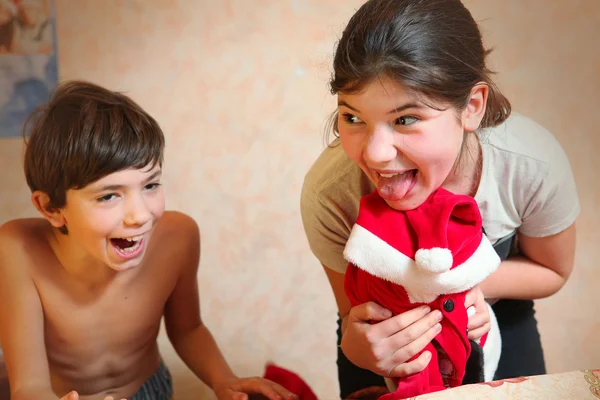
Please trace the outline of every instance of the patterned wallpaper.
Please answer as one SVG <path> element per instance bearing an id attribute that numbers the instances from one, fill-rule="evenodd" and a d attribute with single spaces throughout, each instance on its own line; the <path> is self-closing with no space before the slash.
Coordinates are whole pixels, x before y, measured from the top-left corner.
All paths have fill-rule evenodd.
<path id="1" fill-rule="evenodd" d="M 168 208 L 182 210 L 195 218 L 202 229 L 202 257 L 199 279 L 203 317 L 235 370 L 240 375 L 262 375 L 265 362 L 272 360 L 301 374 L 324 400 L 337 398 L 335 330 L 336 306 L 324 274 L 307 247 L 299 214 L 299 195 L 304 174 L 323 148 L 325 121 L 336 101 L 326 90 L 334 44 L 360 0 L 231 0 L 209 1 L 185 0 L 56 0 L 60 79 L 86 79 L 129 94 L 159 120 L 168 138 L 164 179 Z M 491 67 L 500 73 L 497 80 L 516 110 L 531 117 L 553 131 L 571 159 L 580 192 L 583 211 L 578 226 L 577 265 L 570 281 L 557 295 L 537 302 L 539 324 L 550 373 L 600 366 L 600 346 L 591 346 L 600 330 L 600 320 L 589 311 L 598 300 L 593 284 L 600 281 L 598 234 L 600 213 L 593 208 L 600 200 L 597 181 L 600 115 L 595 109 L 600 103 L 600 54 L 596 40 L 600 35 L 600 9 L 594 0 L 573 0 L 569 2 L 471 0 L 466 3 L 482 26 L 486 43 L 495 46 Z M 4 139 L 0 141 L 0 223 L 12 218 L 35 215 L 21 171 L 21 140 Z M 178 399 L 206 398 L 203 386 L 180 361 L 162 332 L 160 342 L 164 357 L 174 372 Z"/>

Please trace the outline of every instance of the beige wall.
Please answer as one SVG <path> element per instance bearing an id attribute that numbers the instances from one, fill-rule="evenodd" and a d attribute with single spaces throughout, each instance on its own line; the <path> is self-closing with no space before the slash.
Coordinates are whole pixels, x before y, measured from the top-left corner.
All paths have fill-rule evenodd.
<path id="1" fill-rule="evenodd" d="M 271 359 L 302 374 L 323 399 L 336 399 L 335 340 L 335 304 L 324 275 L 307 247 L 299 215 L 299 194 L 304 174 L 323 147 L 323 121 L 335 104 L 326 87 L 334 42 L 359 0 L 222 0 L 218 1 L 116 0 L 57 0 L 60 76 L 64 79 L 86 79 L 128 93 L 157 118 L 167 134 L 165 181 L 168 207 L 184 211 L 196 218 L 204 234 L 200 278 L 203 316 L 238 374 L 262 374 L 264 362 Z M 544 0 L 468 0 L 468 5 L 482 25 L 486 42 L 495 46 L 491 65 L 501 73 L 497 79 L 517 111 L 530 116 L 554 132 L 569 154 L 579 187 L 583 212 L 580 219 L 576 268 L 568 284 L 558 295 L 538 302 L 538 315 L 549 371 L 554 372 L 595 367 L 600 369 L 600 348 L 596 340 L 600 318 L 592 316 L 598 301 L 595 288 L 600 281 L 598 233 L 600 211 L 593 210 L 600 198 L 597 172 L 600 168 L 599 148 L 600 64 L 600 8 L 595 0 L 548 1 Z M 21 170 L 21 140 L 0 139 L 0 221 L 34 215 Z M 160 336 L 165 358 L 173 369 L 180 399 L 204 398 L 191 389 L 204 390 L 179 361 L 164 336 Z"/>

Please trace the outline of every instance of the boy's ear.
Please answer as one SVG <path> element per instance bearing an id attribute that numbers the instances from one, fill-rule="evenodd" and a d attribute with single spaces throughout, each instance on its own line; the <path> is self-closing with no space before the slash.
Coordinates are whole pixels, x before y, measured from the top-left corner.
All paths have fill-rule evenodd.
<path id="1" fill-rule="evenodd" d="M 65 226 L 66 222 L 61 209 L 58 209 L 50 207 L 50 198 L 45 192 L 39 191 L 34 191 L 31 196 L 31 200 L 33 204 L 36 208 L 42 215 L 42 216 L 50 222 L 53 227 L 60 228 Z"/>
<path id="2" fill-rule="evenodd" d="M 484 83 L 481 83 L 474 86 L 471 90 L 470 97 L 466 107 L 463 111 L 462 116 L 463 118 L 464 130 L 468 132 L 473 132 L 477 130 L 485 114 L 489 90 L 488 85 Z"/>

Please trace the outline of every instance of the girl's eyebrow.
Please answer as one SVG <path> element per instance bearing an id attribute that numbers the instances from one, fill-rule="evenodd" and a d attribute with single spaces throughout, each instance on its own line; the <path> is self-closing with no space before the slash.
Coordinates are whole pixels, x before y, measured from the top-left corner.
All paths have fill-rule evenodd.
<path id="1" fill-rule="evenodd" d="M 421 104 L 413 102 L 410 102 L 395 108 L 388 112 L 388 114 L 400 113 L 401 112 L 407 109 L 414 108 L 423 108 L 425 107 Z M 338 100 L 338 106 L 344 106 L 354 111 L 355 112 L 360 113 L 360 111 L 356 108 L 352 106 L 344 100 Z"/>

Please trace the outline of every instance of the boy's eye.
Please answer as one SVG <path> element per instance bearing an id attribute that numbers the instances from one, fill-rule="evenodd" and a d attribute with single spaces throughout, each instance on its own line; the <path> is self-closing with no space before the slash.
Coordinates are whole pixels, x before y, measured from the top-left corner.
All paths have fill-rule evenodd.
<path id="1" fill-rule="evenodd" d="M 401 116 L 403 117 L 399 117 L 396 121 L 397 124 L 402 125 L 411 125 L 418 121 L 418 118 L 410 116 Z"/>
<path id="2" fill-rule="evenodd" d="M 159 183 L 152 183 L 145 186 L 146 191 L 147 190 L 152 190 L 156 189 L 162 185 Z"/>
<path id="3" fill-rule="evenodd" d="M 344 119 L 347 123 L 352 124 L 357 124 L 362 122 L 362 120 L 356 116 L 348 113 L 344 113 L 343 116 Z"/>
<path id="4" fill-rule="evenodd" d="M 111 200 L 116 197 L 116 194 L 112 193 L 111 193 L 98 198 L 97 201 L 102 202 L 106 202 Z"/>

